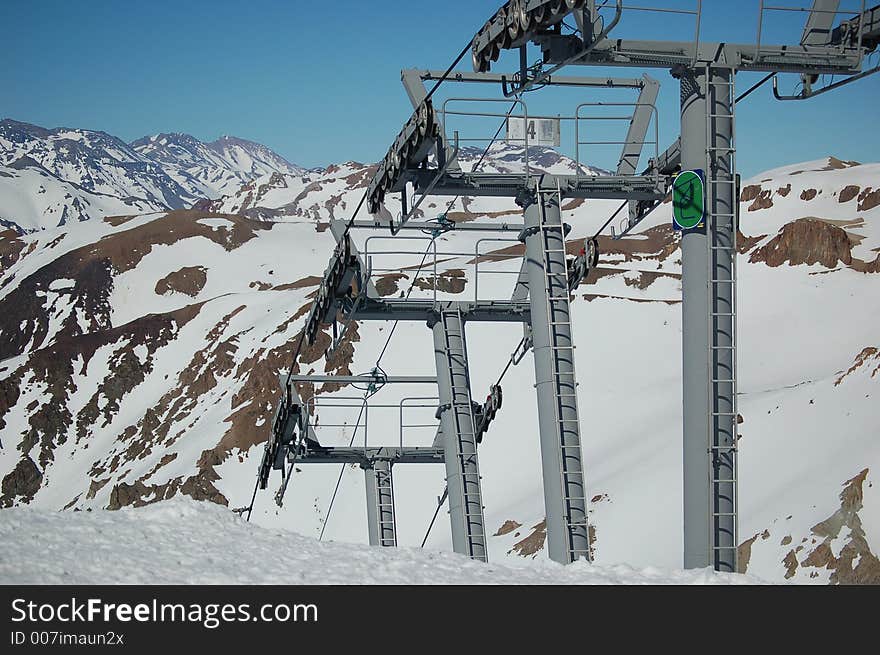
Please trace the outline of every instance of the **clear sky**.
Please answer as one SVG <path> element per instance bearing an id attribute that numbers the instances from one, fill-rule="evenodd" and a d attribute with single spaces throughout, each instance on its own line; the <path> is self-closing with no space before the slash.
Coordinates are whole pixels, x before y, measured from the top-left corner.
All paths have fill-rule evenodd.
<path id="1" fill-rule="evenodd" d="M 4 25 L 3 63 L 0 67 L 0 115 L 48 127 L 65 126 L 104 130 L 128 141 L 157 132 L 185 132 L 207 141 L 226 133 L 264 143 L 292 161 L 310 167 L 348 160 L 374 161 L 382 157 L 411 109 L 398 77 L 401 67 L 444 69 L 497 7 L 502 0 L 143 0 L 0 0 L 0 25 Z M 802 103 L 780 103 L 772 100 L 769 83 L 741 106 L 738 117 L 739 165 L 746 176 L 777 166 L 830 155 L 863 161 L 880 161 L 880 133 L 877 129 L 879 74 L 836 92 Z M 758 0 L 704 0 L 703 40 L 753 41 L 756 33 Z M 691 17 L 628 12 L 613 36 L 685 39 L 694 32 Z M 678 85 L 665 70 L 647 71 L 661 82 L 660 121 L 661 149 L 678 135 Z M 797 42 L 804 15 L 771 16 L 764 28 L 764 41 Z M 565 96 L 566 107 L 558 106 L 556 95 L 536 93 L 529 97 L 530 111 L 571 112 L 579 100 L 629 100 L 633 97 Z M 696 0 L 639 0 L 638 6 L 693 7 Z M 737 90 L 745 90 L 758 76 L 740 74 Z M 565 74 L 598 75 L 608 71 L 570 68 Z M 450 86 L 446 93 L 474 93 L 474 87 Z M 618 69 L 612 73 L 635 78 L 643 71 Z M 511 69 L 515 63 L 508 56 L 496 70 Z M 809 0 L 786 0 L 783 4 L 807 6 Z M 843 6 L 860 6 L 862 0 L 844 0 Z M 782 86 L 792 90 L 796 80 L 788 77 Z M 469 55 L 460 68 L 470 70 Z"/>

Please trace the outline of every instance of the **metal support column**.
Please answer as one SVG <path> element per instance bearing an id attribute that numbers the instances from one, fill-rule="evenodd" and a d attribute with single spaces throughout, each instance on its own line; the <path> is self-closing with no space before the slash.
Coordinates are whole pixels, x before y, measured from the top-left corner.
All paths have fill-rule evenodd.
<path id="1" fill-rule="evenodd" d="M 371 546 L 378 546 L 391 547 L 397 545 L 393 492 L 392 463 L 387 460 L 374 460 L 369 467 L 363 466 L 365 475 L 369 541 Z"/>
<path id="2" fill-rule="evenodd" d="M 562 563 L 569 563 L 583 558 L 590 559 L 585 487 L 583 475 L 570 314 L 564 235 L 560 212 L 560 196 L 557 189 L 547 190 L 539 188 L 537 194 L 525 200 L 525 242 L 537 396 L 548 549 L 550 559 Z"/>
<path id="3" fill-rule="evenodd" d="M 465 341 L 464 324 L 460 311 L 446 309 L 439 312 L 428 322 L 433 331 L 438 387 L 440 424 L 444 440 L 446 475 L 454 551 L 476 560 L 487 561 L 487 555 L 476 437 L 470 389 L 468 364 Z"/>
<path id="4" fill-rule="evenodd" d="M 737 210 L 733 108 L 733 72 L 726 67 L 684 71 L 681 78 L 682 169 L 705 171 L 705 226 L 682 234 L 683 442 L 684 476 L 684 568 L 714 567 L 718 571 L 736 571 L 737 480 L 736 475 L 736 219 Z"/>

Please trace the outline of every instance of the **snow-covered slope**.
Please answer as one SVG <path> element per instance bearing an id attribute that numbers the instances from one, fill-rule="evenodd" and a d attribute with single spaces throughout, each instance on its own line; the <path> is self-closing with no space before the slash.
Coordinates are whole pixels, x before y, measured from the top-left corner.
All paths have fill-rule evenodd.
<path id="1" fill-rule="evenodd" d="M 452 553 L 408 548 L 385 550 L 356 544 L 326 543 L 283 529 L 271 529 L 249 524 L 223 508 L 190 500 L 174 499 L 164 503 L 121 511 L 63 512 L 18 508 L 5 511 L 0 526 L 0 578 L 6 584 L 277 584 L 279 579 L 300 584 L 646 584 L 705 585 L 754 584 L 763 582 L 755 577 L 714 573 L 711 569 L 686 571 L 649 568 L 639 570 L 625 565 L 593 566 L 583 563 L 566 567 L 547 561 L 526 571 L 496 564 L 486 565 Z"/>
<path id="2" fill-rule="evenodd" d="M 277 373 L 288 366 L 298 332 L 334 242 L 326 222 L 350 215 L 370 177 L 370 167 L 350 162 L 297 178 L 279 174 L 201 209 L 90 221 L 25 235 L 0 233 L 0 413 L 2 504 L 44 508 L 120 508 L 185 495 L 237 508 L 247 505 L 278 393 Z M 880 167 L 825 159 L 758 176 L 742 185 L 739 301 L 741 442 L 741 558 L 750 573 L 769 580 L 819 582 L 879 581 L 880 507 L 876 477 L 880 464 L 878 385 L 880 381 L 880 293 Z M 681 567 L 680 254 L 666 203 L 630 239 L 601 239 L 601 267 L 577 289 L 573 312 L 586 467 L 597 565 Z M 479 451 L 491 561 L 532 568 L 544 559 L 543 512 L 530 355 L 504 377 L 505 403 Z M 346 468 L 332 515 L 325 514 L 340 469 L 327 465 L 299 466 L 282 509 L 267 491 L 258 496 L 252 522 L 315 537 L 326 523 L 325 540 L 366 541 L 362 472 Z M 476 243 L 474 236 L 452 232 L 437 239 L 441 298 L 507 297 L 512 276 L 492 273 L 518 268 L 518 261 L 447 253 L 519 252 L 516 241 Z M 399 537 L 404 546 L 419 545 L 444 483 L 442 466 L 398 466 L 395 471 Z M 373 368 L 389 326 L 363 322 L 334 356 L 326 359 L 327 333 L 300 360 L 303 371 L 357 373 Z M 416 281 L 414 296 L 431 293 L 430 274 L 415 271 L 428 240 L 408 242 L 413 255 L 395 258 L 375 232 L 357 231 L 354 239 L 371 253 L 381 292 L 396 295 Z M 517 326 L 469 324 L 472 384 L 476 398 L 494 381 L 522 333 Z M 431 335 L 421 322 L 401 323 L 381 364 L 388 373 L 433 374 Z M 461 198 L 449 212 L 442 197 L 423 203 L 425 220 L 444 213 L 456 221 L 511 221 L 519 212 L 511 201 Z M 591 234 L 616 208 L 614 201 L 564 202 L 564 219 L 574 227 L 569 240 Z M 397 409 L 369 412 L 369 444 L 395 443 L 400 439 Z M 430 390 L 387 386 L 375 400 L 395 407 L 404 395 L 431 396 Z M 442 511 L 427 546 L 448 551 L 449 531 Z M 355 408 L 319 410 L 322 423 L 355 423 Z M 329 444 L 349 442 L 351 429 L 326 427 L 318 434 Z M 433 441 L 431 428 L 404 430 L 405 442 L 419 446 Z M 317 388 L 320 400 L 356 398 L 360 390 Z M 431 423 L 434 407 L 408 412 L 405 423 Z"/>
<path id="3" fill-rule="evenodd" d="M 275 173 L 296 176 L 306 172 L 302 168 L 291 163 L 261 144 L 234 137 L 226 136 L 206 144 L 187 134 L 174 133 L 149 136 L 132 142 L 131 147 L 140 154 L 158 163 L 180 184 L 199 197 L 214 199 L 236 192 L 241 186 L 259 177 Z"/>

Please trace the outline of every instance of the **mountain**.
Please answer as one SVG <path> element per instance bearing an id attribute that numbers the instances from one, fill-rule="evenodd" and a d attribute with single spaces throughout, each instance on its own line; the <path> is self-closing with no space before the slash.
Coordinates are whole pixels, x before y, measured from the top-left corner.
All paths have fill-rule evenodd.
<path id="1" fill-rule="evenodd" d="M 237 509 L 249 504 L 258 464 L 279 394 L 278 373 L 285 369 L 334 243 L 327 226 L 330 218 L 349 218 L 371 176 L 372 167 L 352 161 L 317 172 L 263 175 L 233 194 L 193 209 L 105 217 L 24 234 L 8 229 L 0 237 L 0 504 L 50 510 L 136 507 L 182 495 Z M 880 581 L 880 444 L 877 440 L 880 351 L 876 327 L 880 312 L 880 166 L 827 158 L 764 173 L 742 183 L 739 271 L 741 561 L 746 572 L 768 580 L 829 583 Z M 572 306 L 587 475 L 596 563 L 675 569 L 681 566 L 681 394 L 680 249 L 667 202 L 624 241 L 600 237 L 601 264 L 575 292 Z M 491 560 L 521 567 L 546 557 L 531 359 L 529 355 L 504 378 L 504 404 L 481 446 L 480 460 Z M 326 525 L 326 539 L 365 542 L 366 523 L 361 472 L 347 466 L 332 515 L 326 513 L 339 468 L 320 464 L 297 467 L 283 508 L 276 507 L 269 492 L 258 494 L 252 521 L 267 527 L 283 525 L 313 537 Z M 479 271 L 479 298 L 509 295 L 518 243 L 484 242 L 462 230 L 443 234 L 436 243 L 441 298 L 473 298 Z M 399 466 L 395 470 L 399 538 L 403 545 L 419 545 L 444 483 L 442 466 Z M 353 238 L 372 255 L 377 287 L 389 296 L 414 286 L 414 297 L 431 293 L 431 274 L 414 270 L 431 238 L 394 244 L 410 255 L 387 254 L 388 233 L 358 230 Z M 328 332 L 299 358 L 301 371 L 348 374 L 372 369 L 389 326 L 366 321 L 348 332 L 342 347 L 327 358 Z M 468 341 L 475 398 L 495 380 L 522 334 L 518 326 L 469 324 Z M 431 334 L 422 322 L 400 323 L 381 366 L 390 374 L 434 374 Z M 463 199 L 427 198 L 422 208 L 426 219 L 445 213 L 454 221 L 515 221 L 520 211 L 509 199 Z M 394 408 L 369 412 L 369 444 L 397 443 L 401 433 L 397 406 L 404 396 L 431 394 L 387 385 L 375 399 Z M 613 213 L 617 202 L 568 200 L 563 207 L 572 251 Z M 304 391 L 321 401 L 352 402 L 362 391 L 326 385 Z M 319 409 L 324 424 L 354 424 L 359 403 L 352 407 Z M 427 544 L 434 549 L 451 549 L 442 512 Z M 327 427 L 319 434 L 326 444 L 349 443 L 351 429 Z M 433 429 L 406 428 L 402 437 L 411 445 L 431 443 Z M 404 422 L 433 424 L 435 407 L 427 407 Z"/>
<path id="2" fill-rule="evenodd" d="M 80 198 L 80 203 L 67 215 L 59 215 L 57 210 L 45 215 L 40 213 L 41 204 L 35 204 L 29 214 L 13 216 L 4 203 L 0 205 L 1 217 L 7 225 L 14 222 L 20 226 L 40 227 L 72 220 L 85 220 L 95 215 L 105 215 L 104 207 L 116 209 L 126 205 L 129 212 L 146 208 L 159 210 L 182 208 L 195 198 L 164 171 L 161 166 L 138 153 L 121 140 L 104 132 L 63 128 L 48 129 L 4 118 L 0 123 L 0 163 L 6 176 L 15 175 L 11 170 L 30 171 L 32 175 L 19 175 L 30 180 L 31 187 L 36 176 L 45 178 L 46 207 L 58 207 L 58 197 Z"/>
<path id="3" fill-rule="evenodd" d="M 263 175 L 280 174 L 295 176 L 305 173 L 304 169 L 288 162 L 265 146 L 233 137 L 223 137 L 207 145 L 188 135 L 177 134 L 146 137 L 130 145 L 104 132 L 66 128 L 49 129 L 5 118 L 0 124 L 0 224 L 19 231 L 33 231 L 94 218 L 187 208 L 205 200 L 233 193 L 243 185 Z"/>
<path id="4" fill-rule="evenodd" d="M 304 173 L 305 169 L 291 163 L 261 144 L 234 137 L 226 136 L 209 143 L 204 143 L 189 135 L 174 133 L 144 137 L 131 143 L 131 147 L 140 154 L 161 165 L 176 181 L 196 196 L 212 199 L 235 192 L 243 185 L 261 176 L 276 173 L 295 176 Z"/>
<path id="5" fill-rule="evenodd" d="M 310 218 L 319 222 L 332 218 L 341 218 L 358 204 L 360 197 L 348 199 L 353 188 L 366 188 L 376 169 L 376 165 L 350 161 L 320 170 L 307 171 L 297 175 L 274 173 L 257 178 L 232 193 L 203 206 L 216 211 L 242 214 L 252 218 L 264 220 L 278 220 L 283 217 Z M 524 170 L 526 163 L 525 147 L 497 142 L 487 148 L 465 147 L 460 150 L 458 160 L 462 169 L 469 172 L 479 165 L 479 172 L 506 173 Z M 432 217 L 445 212 L 453 219 L 472 220 L 497 206 L 497 200 L 465 196 L 453 199 L 433 198 L 416 211 L 415 217 Z M 578 167 L 574 160 L 547 147 L 529 146 L 528 163 L 531 169 L 553 174 L 573 174 Z M 395 214 L 400 212 L 399 195 L 390 193 L 386 200 L 386 207 Z M 592 166 L 580 165 L 583 174 L 599 175 L 608 173 Z"/>

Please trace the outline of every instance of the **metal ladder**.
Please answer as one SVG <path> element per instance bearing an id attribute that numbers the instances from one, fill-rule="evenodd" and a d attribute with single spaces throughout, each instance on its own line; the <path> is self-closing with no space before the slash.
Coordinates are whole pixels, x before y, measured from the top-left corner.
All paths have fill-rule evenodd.
<path id="1" fill-rule="evenodd" d="M 380 543 L 384 547 L 391 547 L 396 546 L 396 533 L 393 490 L 392 468 L 389 461 L 387 468 L 381 467 L 375 467 L 374 472 L 376 482 L 377 512 L 377 521 Z"/>
<path id="2" fill-rule="evenodd" d="M 476 455 L 477 446 L 473 411 L 469 389 L 466 346 L 463 332 L 464 326 L 460 308 L 456 308 L 457 324 L 462 330 L 451 330 L 447 318 L 454 310 L 440 311 L 445 344 L 445 354 L 451 385 L 451 407 L 446 411 L 451 411 L 455 424 L 456 444 L 456 456 L 459 473 L 461 477 L 462 500 L 464 507 L 465 528 L 468 542 L 468 556 L 474 559 L 486 560 L 487 550 L 484 531 L 484 521 L 480 487 L 480 478 L 478 462 Z M 456 380 L 457 375 L 452 364 L 452 343 L 457 340 L 454 351 L 464 353 L 464 380 Z M 462 444 L 468 444 L 469 453 L 463 452 Z"/>
<path id="3" fill-rule="evenodd" d="M 571 562 L 584 558 L 591 562 L 587 516 L 586 493 L 583 479 L 582 454 L 579 433 L 579 417 L 577 400 L 574 346 L 572 342 L 565 343 L 560 340 L 559 327 L 566 325 L 571 336 L 570 303 L 565 245 L 565 233 L 561 213 L 558 225 L 548 225 L 540 185 L 536 183 L 537 200 L 542 214 L 540 227 L 547 302 L 546 309 L 550 335 L 550 345 L 553 355 L 552 379 L 555 398 L 554 408 L 560 451 L 559 467 L 565 506 L 565 525 L 568 538 L 567 546 Z M 567 357 L 571 360 L 572 368 L 572 385 L 570 390 L 564 389 L 558 361 Z M 564 404 L 573 409 L 575 418 L 563 418 L 562 411 Z M 563 248 L 550 248 L 549 238 L 558 238 Z M 554 268 L 553 255 L 561 255 L 561 271 Z M 574 504 L 584 506 L 583 518 L 577 518 Z M 558 178 L 556 193 L 560 209 L 563 203 Z M 577 541 L 582 541 L 584 545 L 579 547 Z"/>
<path id="4" fill-rule="evenodd" d="M 736 572 L 738 518 L 737 477 L 737 363 L 736 304 L 738 207 L 739 203 L 735 163 L 735 72 L 731 70 L 728 82 L 713 83 L 712 69 L 706 65 L 706 198 L 709 275 L 709 349 L 708 358 L 710 370 L 709 435 L 711 512 L 710 530 L 711 560 L 715 570 Z M 718 133 L 716 120 L 731 120 L 730 141 L 726 142 Z M 715 97 L 718 87 L 724 88 L 727 97 Z M 726 207 L 725 196 L 731 198 L 731 205 Z M 723 113 L 718 113 L 719 104 L 723 106 Z"/>

